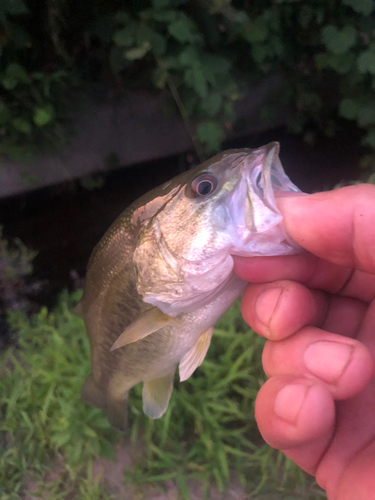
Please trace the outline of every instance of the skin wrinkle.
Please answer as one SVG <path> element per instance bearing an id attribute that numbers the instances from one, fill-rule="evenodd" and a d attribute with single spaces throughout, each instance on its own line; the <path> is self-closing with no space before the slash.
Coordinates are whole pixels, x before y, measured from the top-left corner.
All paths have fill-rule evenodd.
<path id="1" fill-rule="evenodd" d="M 375 299 L 375 274 L 373 275 L 372 280 L 371 286 L 369 286 L 369 282 L 370 276 L 366 273 L 359 270 L 355 270 L 350 279 L 344 288 L 341 292 L 341 295 L 358 299 L 368 304 Z"/>
<path id="2" fill-rule="evenodd" d="M 321 328 L 325 323 L 329 314 L 329 311 L 331 303 L 331 295 L 318 289 L 312 290 L 316 303 L 316 307 L 317 315 L 316 322 L 315 320 L 314 325 Z M 321 308 L 319 306 L 319 301 L 323 307 L 322 312 L 320 312 Z"/>
<path id="3" fill-rule="evenodd" d="M 329 303 L 327 313 L 323 322 L 319 327 L 327 331 L 348 337 L 356 338 L 361 328 L 368 306 L 366 303 L 355 298 L 343 296 L 339 297 L 329 296 Z M 347 317 L 342 318 L 343 313 L 341 309 L 345 306 L 345 314 L 350 313 L 351 317 L 355 316 L 354 323 L 352 320 L 348 323 Z M 338 316 L 342 320 L 340 324 L 338 324 Z"/>
<path id="4" fill-rule="evenodd" d="M 353 273 L 352 269 L 347 269 L 348 274 L 344 274 L 346 269 L 340 266 L 335 267 L 337 274 L 334 280 L 334 284 L 332 284 L 332 278 L 328 275 L 329 287 L 325 285 L 324 280 L 322 280 L 322 276 L 324 277 L 326 273 L 324 266 L 328 265 L 330 269 L 334 268 L 330 263 L 318 258 L 313 258 L 309 264 L 308 269 L 309 269 L 308 273 L 302 279 L 298 279 L 299 282 L 310 288 L 321 290 L 323 290 L 328 293 L 337 294 L 345 287 L 350 278 Z"/>
<path id="5" fill-rule="evenodd" d="M 341 287 L 337 290 L 336 294 L 342 295 L 344 290 L 350 282 L 353 277 L 354 273 L 355 273 L 355 269 L 351 269 L 351 270 L 346 280 Z"/>
<path id="6" fill-rule="evenodd" d="M 317 476 L 318 470 L 320 465 L 323 460 L 328 448 L 330 447 L 336 431 L 337 422 L 329 432 L 330 436 L 324 436 L 320 439 L 327 440 L 326 445 L 322 447 L 322 451 L 320 455 L 315 464 L 307 469 L 304 469 L 305 471 L 314 476 Z M 297 448 L 307 448 L 311 445 L 311 441 L 307 441 L 309 442 L 305 442 L 298 447 L 284 448 L 279 450 L 287 456 L 291 455 Z M 314 438 L 312 441 L 317 441 Z"/>

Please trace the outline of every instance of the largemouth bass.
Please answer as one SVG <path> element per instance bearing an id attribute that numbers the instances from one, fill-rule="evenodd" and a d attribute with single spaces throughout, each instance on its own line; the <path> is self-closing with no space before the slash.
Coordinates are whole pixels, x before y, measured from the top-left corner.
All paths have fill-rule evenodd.
<path id="1" fill-rule="evenodd" d="M 282 217 L 276 206 L 275 193 L 282 191 L 300 191 L 285 174 L 279 159 L 279 144 L 274 142 L 257 149 L 235 149 L 224 152 L 144 195 L 127 208 L 116 220 L 95 248 L 89 262 L 83 297 L 79 307 L 84 320 L 91 347 L 92 373 L 83 386 L 82 398 L 86 403 L 103 409 L 112 425 L 120 429 L 127 427 L 127 396 L 129 389 L 143 381 L 143 410 L 150 418 L 160 418 L 166 411 L 173 387 L 174 373 L 179 364 L 180 381 L 186 380 L 203 361 L 210 344 L 214 324 L 241 294 L 246 284 L 232 273 L 233 263 L 232 255 L 251 256 L 285 255 L 298 252 L 299 248 L 286 234 L 282 225 Z"/>

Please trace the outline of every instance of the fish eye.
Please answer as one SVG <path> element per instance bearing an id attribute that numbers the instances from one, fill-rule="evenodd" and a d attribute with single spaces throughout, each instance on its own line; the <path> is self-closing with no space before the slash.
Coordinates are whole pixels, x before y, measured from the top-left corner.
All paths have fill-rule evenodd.
<path id="1" fill-rule="evenodd" d="M 216 189 L 217 185 L 217 181 L 216 177 L 211 174 L 202 174 L 193 180 L 191 184 L 191 190 L 194 197 L 204 197 L 210 194 Z"/>

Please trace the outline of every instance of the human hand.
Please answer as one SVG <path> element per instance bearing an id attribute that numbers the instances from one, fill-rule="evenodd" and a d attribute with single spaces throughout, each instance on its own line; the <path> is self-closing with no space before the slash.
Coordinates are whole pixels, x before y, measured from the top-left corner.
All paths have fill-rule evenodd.
<path id="1" fill-rule="evenodd" d="M 375 186 L 359 185 L 307 196 L 278 198 L 278 206 L 284 217 L 285 228 L 289 236 L 309 252 L 293 256 L 248 258 L 236 257 L 234 270 L 242 278 L 250 282 L 243 296 L 242 311 L 245 320 L 256 332 L 268 339 L 263 352 L 263 366 L 268 379 L 259 391 L 255 411 L 258 426 L 265 440 L 272 446 L 281 450 L 304 470 L 315 476 L 320 486 L 325 489 L 330 500 L 375 500 L 375 377 L 374 370 L 375 348 Z"/>

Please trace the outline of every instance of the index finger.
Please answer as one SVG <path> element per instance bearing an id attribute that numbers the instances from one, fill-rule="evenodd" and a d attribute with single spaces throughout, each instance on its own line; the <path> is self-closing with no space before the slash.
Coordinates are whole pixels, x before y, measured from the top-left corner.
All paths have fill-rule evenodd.
<path id="1" fill-rule="evenodd" d="M 289 236 L 304 248 L 313 254 L 334 264 L 375 274 L 375 186 L 363 184 L 300 197 L 282 197 L 277 200 L 278 207 L 284 217 L 284 226 Z"/>
<path id="2" fill-rule="evenodd" d="M 276 257 L 234 258 L 234 272 L 243 279 L 255 283 L 267 282 L 286 279 L 300 282 L 311 288 L 318 288 L 333 293 L 341 293 L 368 302 L 375 297 L 375 254 L 373 250 L 375 243 L 375 186 L 361 185 L 339 189 L 334 191 L 298 197 L 284 197 L 278 199 L 278 205 L 283 216 L 286 230 L 292 239 L 311 252 L 292 256 Z"/>

